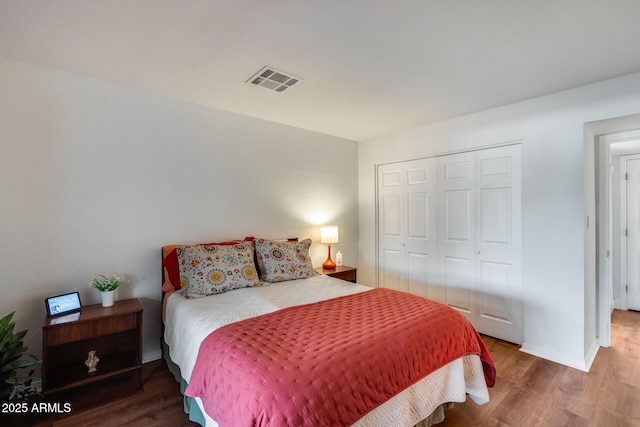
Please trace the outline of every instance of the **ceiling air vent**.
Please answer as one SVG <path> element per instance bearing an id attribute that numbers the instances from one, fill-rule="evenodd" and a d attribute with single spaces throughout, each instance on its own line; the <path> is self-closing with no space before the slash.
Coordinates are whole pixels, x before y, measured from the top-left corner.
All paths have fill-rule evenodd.
<path id="1" fill-rule="evenodd" d="M 283 92 L 302 82 L 302 79 L 280 71 L 268 66 L 265 66 L 247 81 L 247 83 L 258 86 L 278 92 Z"/>

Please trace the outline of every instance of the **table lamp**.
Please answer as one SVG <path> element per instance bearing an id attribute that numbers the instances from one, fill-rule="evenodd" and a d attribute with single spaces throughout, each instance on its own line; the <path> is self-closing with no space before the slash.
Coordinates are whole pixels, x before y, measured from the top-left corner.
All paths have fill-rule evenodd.
<path id="1" fill-rule="evenodd" d="M 336 266 L 335 262 L 331 258 L 331 243 L 339 243 L 338 234 L 338 226 L 323 226 L 320 231 L 321 237 L 321 243 L 325 243 L 328 244 L 328 256 L 326 261 L 322 265 L 323 269 L 328 270 L 335 270 Z"/>

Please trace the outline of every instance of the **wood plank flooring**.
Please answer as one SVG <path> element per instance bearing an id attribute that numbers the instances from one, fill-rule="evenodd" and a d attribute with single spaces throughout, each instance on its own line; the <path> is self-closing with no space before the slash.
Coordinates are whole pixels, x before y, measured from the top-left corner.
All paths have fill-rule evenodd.
<path id="1" fill-rule="evenodd" d="M 56 418 L 51 418 L 27 424 L 15 424 L 19 426 L 32 425 L 36 427 L 87 427 L 91 426 L 110 427 L 138 426 L 169 427 L 191 427 L 200 425 L 190 421 L 184 411 L 179 384 L 168 370 L 164 361 L 159 360 L 144 364 L 142 370 L 143 390 L 94 408 L 71 412 L 71 414 Z"/>
<path id="2" fill-rule="evenodd" d="M 614 310 L 612 318 L 612 347 L 600 348 L 589 373 L 584 372 L 535 357 L 518 351 L 518 347 L 489 337 L 483 337 L 497 366 L 497 385 L 489 391 L 491 400 L 487 405 L 478 406 L 470 400 L 462 404 L 457 404 L 447 412 L 445 422 L 439 425 L 443 427 L 474 426 L 533 426 L 562 427 L 585 426 L 601 427 L 614 426 L 640 426 L 640 312 Z"/>
<path id="3" fill-rule="evenodd" d="M 600 349 L 589 374 L 584 372 L 538 358 L 518 351 L 518 346 L 487 337 L 483 337 L 495 361 L 498 373 L 496 386 L 490 391 L 491 403 L 479 406 L 469 400 L 446 411 L 446 419 L 439 427 L 478 426 L 504 427 L 543 426 L 547 427 L 584 426 L 603 427 L 640 426 L 640 313 L 615 310 L 612 319 L 612 347 Z M 96 408 L 75 412 L 65 418 L 42 420 L 32 425 L 39 427 L 109 426 L 151 426 L 170 427 L 195 426 L 184 413 L 178 385 L 161 360 L 143 365 L 143 391 Z"/>

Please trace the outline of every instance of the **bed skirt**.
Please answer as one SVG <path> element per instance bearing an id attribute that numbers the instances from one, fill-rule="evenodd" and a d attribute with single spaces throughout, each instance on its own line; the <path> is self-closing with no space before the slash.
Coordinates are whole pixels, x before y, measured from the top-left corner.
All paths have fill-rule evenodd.
<path id="1" fill-rule="evenodd" d="M 183 404 L 185 413 L 188 414 L 190 420 L 204 426 L 206 425 L 205 417 L 194 398 L 184 395 L 184 392 L 188 384 L 181 376 L 180 370 L 179 366 L 172 361 L 169 354 L 169 347 L 163 339 L 162 342 L 162 354 L 169 371 L 171 372 L 175 379 L 180 385 L 180 391 L 183 396 Z"/>

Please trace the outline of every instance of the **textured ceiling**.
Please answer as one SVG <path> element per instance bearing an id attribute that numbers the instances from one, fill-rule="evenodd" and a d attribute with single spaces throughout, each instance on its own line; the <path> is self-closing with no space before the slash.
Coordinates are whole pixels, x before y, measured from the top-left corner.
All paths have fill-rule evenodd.
<path id="1" fill-rule="evenodd" d="M 630 73 L 640 71 L 640 0 L 453 0 L 449 1 L 297 0 L 0 0 L 0 56 L 110 81 L 212 107 L 358 141 L 419 125 L 454 117 Z M 300 77 L 305 82 L 281 94 L 244 83 L 265 64 Z"/>

